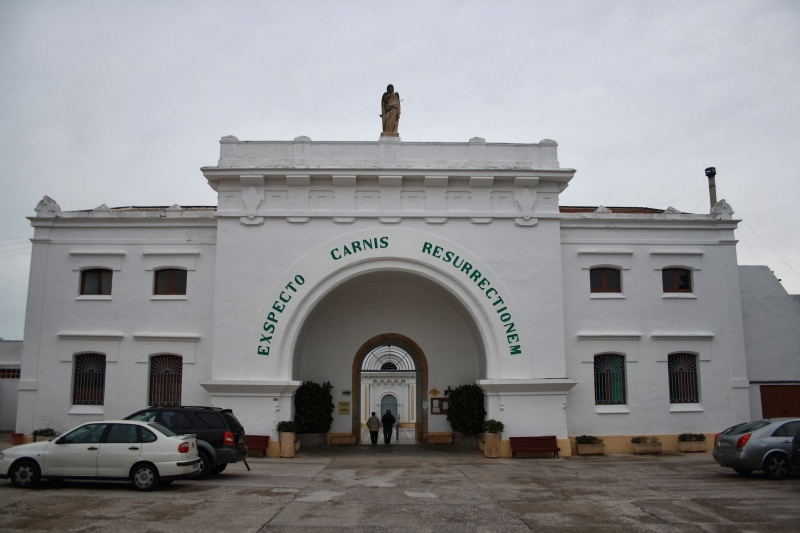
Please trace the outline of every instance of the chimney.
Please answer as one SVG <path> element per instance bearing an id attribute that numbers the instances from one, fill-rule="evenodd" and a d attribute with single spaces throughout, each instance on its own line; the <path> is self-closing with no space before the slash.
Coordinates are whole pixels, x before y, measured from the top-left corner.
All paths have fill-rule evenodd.
<path id="1" fill-rule="evenodd" d="M 709 167 L 705 169 L 705 174 L 708 178 L 709 190 L 710 206 L 712 209 L 717 202 L 716 191 L 716 186 L 715 181 L 716 171 L 715 167 Z"/>

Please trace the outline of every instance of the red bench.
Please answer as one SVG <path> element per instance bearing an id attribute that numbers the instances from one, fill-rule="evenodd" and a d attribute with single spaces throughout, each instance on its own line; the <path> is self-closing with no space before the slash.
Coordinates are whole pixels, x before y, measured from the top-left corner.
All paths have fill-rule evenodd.
<path id="1" fill-rule="evenodd" d="M 524 452 L 554 452 L 554 457 L 558 458 L 560 450 L 557 444 L 557 440 L 555 436 L 539 436 L 535 437 L 509 437 L 512 451 L 512 458 L 516 458 L 517 451 Z"/>
<path id="2" fill-rule="evenodd" d="M 259 457 L 264 457 L 268 447 L 270 436 L 252 435 L 245 435 L 245 443 L 248 449 L 248 456 L 250 456 L 253 451 L 253 455 Z"/>

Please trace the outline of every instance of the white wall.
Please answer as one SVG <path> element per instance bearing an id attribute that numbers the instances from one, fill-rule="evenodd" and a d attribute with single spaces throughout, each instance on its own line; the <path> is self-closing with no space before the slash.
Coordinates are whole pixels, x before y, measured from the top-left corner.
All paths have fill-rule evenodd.
<path id="1" fill-rule="evenodd" d="M 144 228 L 129 224 L 116 225 L 114 220 L 89 220 L 84 227 L 77 227 L 68 216 L 63 219 L 49 220 L 34 219 L 35 232 L 21 382 L 22 393 L 18 410 L 17 430 L 26 434 L 39 427 L 51 427 L 63 431 L 87 420 L 121 418 L 148 405 L 149 358 L 150 354 L 173 353 L 183 356 L 183 404 L 209 404 L 209 395 L 198 383 L 210 377 L 211 349 L 213 342 L 212 314 L 216 232 L 213 218 L 188 220 L 172 219 L 154 225 L 143 220 Z M 71 398 L 74 354 L 82 352 L 98 352 L 106 355 L 105 402 L 103 406 L 73 407 Z M 153 298 L 153 266 L 179 266 L 188 268 L 186 298 Z M 80 268 L 102 267 L 114 269 L 111 298 L 88 298 L 79 296 Z M 176 252 L 161 256 L 152 252 Z"/>
<path id="2" fill-rule="evenodd" d="M 609 435 L 648 434 L 715 431 L 750 418 L 742 335 L 741 309 L 738 297 L 738 279 L 733 246 L 727 237 L 729 222 L 720 221 L 726 231 L 722 232 L 712 224 L 704 226 L 672 222 L 667 215 L 654 215 L 647 226 L 617 216 L 614 223 L 607 220 L 565 220 L 562 224 L 562 262 L 564 266 L 564 298 L 566 310 L 566 344 L 568 373 L 579 382 L 569 393 L 567 405 L 569 433 Z M 623 354 L 626 359 L 627 403 L 621 413 L 607 413 L 604 407 L 594 406 L 593 355 L 604 352 Z M 691 412 L 677 412 L 678 405 L 670 405 L 666 355 L 680 351 L 699 354 L 698 374 L 700 401 Z M 661 267 L 682 266 L 692 269 L 693 293 L 686 298 L 672 298 L 662 292 Z M 609 295 L 590 293 L 589 270 L 592 266 L 610 266 L 622 269 L 622 293 Z"/>
<path id="3" fill-rule="evenodd" d="M 749 380 L 754 382 L 769 381 L 791 381 L 800 382 L 800 295 L 789 295 L 767 266 L 739 266 L 739 273 L 743 308 L 745 343 L 748 357 L 747 362 Z"/>

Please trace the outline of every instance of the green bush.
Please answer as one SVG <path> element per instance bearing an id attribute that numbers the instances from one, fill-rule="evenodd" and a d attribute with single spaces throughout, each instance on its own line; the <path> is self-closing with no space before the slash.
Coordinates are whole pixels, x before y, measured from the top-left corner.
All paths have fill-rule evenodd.
<path id="1" fill-rule="evenodd" d="M 448 387 L 444 393 L 449 399 L 447 419 L 453 431 L 466 435 L 475 435 L 481 432 L 486 414 L 484 407 L 484 397 L 483 390 L 475 384 L 458 386 L 454 389 Z"/>
<path id="2" fill-rule="evenodd" d="M 678 441 L 686 442 L 695 441 L 706 441 L 706 436 L 702 433 L 683 433 L 678 436 Z"/>
<path id="3" fill-rule="evenodd" d="M 280 421 L 277 425 L 277 430 L 280 432 L 292 433 L 296 433 L 296 424 L 292 421 Z"/>
<path id="4" fill-rule="evenodd" d="M 484 422 L 482 427 L 484 433 L 501 433 L 504 429 L 504 425 L 502 422 L 492 419 L 491 419 Z"/>
<path id="5" fill-rule="evenodd" d="M 53 428 L 42 428 L 34 430 L 33 435 L 36 436 L 40 436 L 53 437 L 59 435 L 58 431 L 57 433 Z"/>
<path id="6" fill-rule="evenodd" d="M 591 435 L 583 435 L 576 437 L 576 444 L 602 444 L 603 440 L 595 436 Z"/>
<path id="7" fill-rule="evenodd" d="M 333 421 L 332 413 L 334 409 L 331 391 L 333 387 L 328 380 L 321 384 L 311 381 L 305 381 L 301 387 L 296 391 L 294 400 L 295 410 L 295 422 L 297 430 L 297 434 L 327 433 L 330 429 Z"/>
<path id="8" fill-rule="evenodd" d="M 636 436 L 631 438 L 631 443 L 655 443 L 659 442 L 659 438 L 655 436 Z"/>

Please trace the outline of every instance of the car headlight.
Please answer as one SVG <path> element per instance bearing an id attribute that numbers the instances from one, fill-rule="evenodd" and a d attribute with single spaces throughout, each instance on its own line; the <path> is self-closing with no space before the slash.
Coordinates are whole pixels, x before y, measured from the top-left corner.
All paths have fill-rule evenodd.
<path id="1" fill-rule="evenodd" d="M 0 453 L 0 460 L 2 460 L 3 459 L 5 454 L 1 452 Z"/>

